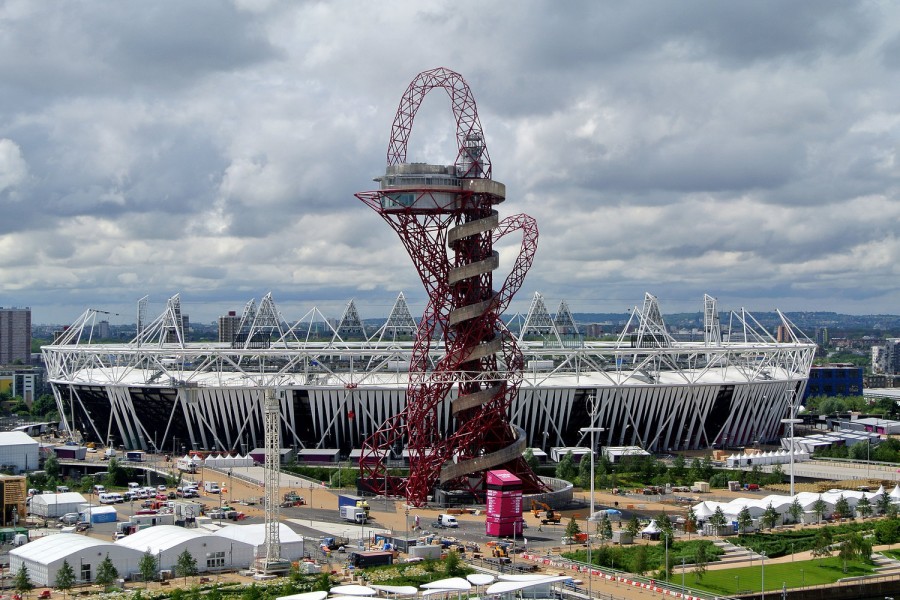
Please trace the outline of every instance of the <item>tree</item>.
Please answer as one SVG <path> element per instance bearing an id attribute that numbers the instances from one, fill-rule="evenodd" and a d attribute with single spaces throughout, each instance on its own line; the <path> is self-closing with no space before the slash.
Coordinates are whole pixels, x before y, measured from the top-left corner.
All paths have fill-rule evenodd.
<path id="1" fill-rule="evenodd" d="M 797 497 L 794 497 L 792 502 L 788 509 L 788 513 L 791 517 L 794 523 L 799 523 L 801 519 L 803 513 L 803 509 Z"/>
<path id="2" fill-rule="evenodd" d="M 92 476 L 83 476 L 79 481 L 78 486 L 79 490 L 82 494 L 86 494 L 90 493 L 94 485 Z"/>
<path id="3" fill-rule="evenodd" d="M 707 566 L 710 560 L 709 543 L 700 543 L 696 545 L 694 556 L 694 562 L 695 568 L 694 572 L 698 580 L 701 580 L 707 569 Z"/>
<path id="4" fill-rule="evenodd" d="M 189 551 L 185 549 L 177 558 L 175 569 L 176 576 L 183 577 L 186 583 L 186 578 L 190 576 L 195 576 L 198 572 L 197 565 L 197 561 Z"/>
<path id="5" fill-rule="evenodd" d="M 460 575 L 463 571 L 461 567 L 461 560 L 458 553 L 454 550 L 450 550 L 447 554 L 447 556 L 444 560 L 444 566 L 445 572 L 448 577 L 454 577 Z"/>
<path id="6" fill-rule="evenodd" d="M 671 471 L 670 472 L 675 483 L 680 484 L 683 482 L 687 473 L 686 468 L 686 462 L 684 456 L 679 454 L 674 458 Z"/>
<path id="7" fill-rule="evenodd" d="M 582 533 L 576 520 L 573 515 L 566 527 L 565 533 L 567 537 L 574 538 L 578 533 Z"/>
<path id="8" fill-rule="evenodd" d="M 158 562 L 156 557 L 148 549 L 142 556 L 139 562 L 138 569 L 145 583 L 154 579 L 158 570 Z"/>
<path id="9" fill-rule="evenodd" d="M 559 462 L 556 469 L 556 477 L 566 481 L 573 481 L 578 473 L 574 463 L 574 458 L 571 451 L 568 451 Z"/>
<path id="10" fill-rule="evenodd" d="M 689 507 L 688 510 L 684 526 L 685 532 L 689 534 L 689 540 L 690 538 L 690 533 L 695 532 L 697 529 L 698 522 L 696 514 L 693 507 Z"/>
<path id="11" fill-rule="evenodd" d="M 612 526 L 609 517 L 608 513 L 604 511 L 602 515 L 601 519 L 598 525 L 598 532 L 601 538 L 604 542 L 610 540 L 612 537 Z"/>
<path id="12" fill-rule="evenodd" d="M 770 501 L 763 514 L 760 519 L 763 526 L 768 529 L 772 529 L 776 524 L 779 518 L 779 514 Z"/>
<path id="13" fill-rule="evenodd" d="M 223 595 L 218 585 L 214 585 L 211 589 L 208 590 L 205 596 L 206 600 L 223 600 Z M 138 599 L 132 598 L 132 600 L 140 600 Z"/>
<path id="14" fill-rule="evenodd" d="M 534 455 L 532 448 L 527 448 L 523 454 L 523 458 L 529 466 L 532 471 L 536 472 L 539 465 L 539 461 Z"/>
<path id="15" fill-rule="evenodd" d="M 118 577 L 118 571 L 107 554 L 103 561 L 98 566 L 95 578 L 95 583 L 102 586 L 107 589 L 111 586 Z"/>
<path id="16" fill-rule="evenodd" d="M 671 545 L 671 541 L 674 533 L 674 529 L 671 521 L 668 516 L 664 513 L 659 513 L 656 518 L 657 524 L 660 530 L 662 535 L 667 537 L 669 541 L 669 545 Z"/>
<path id="17" fill-rule="evenodd" d="M 713 468 L 711 455 L 707 454 L 702 460 L 700 473 L 703 481 L 708 481 L 714 473 L 714 468 Z"/>
<path id="18" fill-rule="evenodd" d="M 821 523 L 821 519 L 827 510 L 827 505 L 820 495 L 816 501 L 812 505 L 813 512 L 816 516 L 817 523 Z"/>
<path id="19" fill-rule="evenodd" d="M 74 570 L 65 559 L 57 573 L 55 581 L 55 586 L 56 588 L 64 591 L 64 598 L 65 598 L 67 591 L 71 589 L 74 585 L 76 580 Z"/>
<path id="20" fill-rule="evenodd" d="M 59 477 L 60 473 L 60 465 L 55 453 L 51 453 L 44 461 L 44 470 L 49 478 L 54 478 Z"/>
<path id="21" fill-rule="evenodd" d="M 767 479 L 768 482 L 772 484 L 780 484 L 784 479 L 784 474 L 783 469 L 781 464 L 775 464 L 772 468 Z"/>
<path id="22" fill-rule="evenodd" d="M 625 528 L 625 529 L 632 537 L 636 537 L 638 535 L 640 528 L 640 522 L 636 516 L 632 516 L 629 520 Z"/>
<path id="23" fill-rule="evenodd" d="M 849 448 L 848 453 L 849 458 L 856 460 L 867 460 L 869 457 L 870 448 L 869 444 L 865 445 L 865 446 L 860 443 L 855 444 Z"/>
<path id="24" fill-rule="evenodd" d="M 715 531 L 715 535 L 718 536 L 721 528 L 725 526 L 726 522 L 726 518 L 720 506 L 717 506 L 713 514 L 709 517 L 708 521 L 713 527 Z"/>
<path id="25" fill-rule="evenodd" d="M 108 473 L 104 479 L 104 485 L 107 487 L 112 487 L 117 485 L 120 481 L 125 480 L 124 471 L 119 462 L 115 457 L 110 457 L 108 465 Z"/>
<path id="26" fill-rule="evenodd" d="M 32 416 L 42 420 L 53 421 L 58 420 L 58 414 L 56 402 L 54 396 L 50 394 L 43 394 L 33 401 L 30 411 Z"/>
<path id="27" fill-rule="evenodd" d="M 856 508 L 856 512 L 864 519 L 869 517 L 872 513 L 872 508 L 871 504 L 869 500 L 865 495 L 858 502 Z"/>
<path id="28" fill-rule="evenodd" d="M 14 587 L 19 594 L 24 594 L 34 589 L 34 585 L 31 581 L 27 568 L 23 562 L 14 579 Z"/>
<path id="29" fill-rule="evenodd" d="M 633 556 L 632 565 L 632 571 L 642 576 L 648 569 L 648 551 L 646 545 L 639 545 Z"/>
<path id="30" fill-rule="evenodd" d="M 744 533 L 753 525 L 753 520 L 748 507 L 745 505 L 738 514 L 737 518 L 737 522 L 740 532 Z"/>
<path id="31" fill-rule="evenodd" d="M 874 529 L 875 539 L 878 544 L 893 544 L 900 541 L 900 521 L 893 518 L 889 518 L 876 522 Z"/>
<path id="32" fill-rule="evenodd" d="M 840 519 L 848 518 L 852 516 L 851 509 L 849 503 L 842 494 L 839 497 L 839 498 L 835 504 L 835 509 L 833 514 L 837 516 Z"/>
<path id="33" fill-rule="evenodd" d="M 316 576 L 312 587 L 312 591 L 328 591 L 333 585 L 331 575 L 327 572 L 323 572 Z"/>
<path id="34" fill-rule="evenodd" d="M 762 483 L 762 472 L 761 468 L 758 464 L 754 464 L 752 467 L 750 472 L 747 476 L 747 482 L 754 483 L 758 484 Z"/>
<path id="35" fill-rule="evenodd" d="M 847 573 L 847 562 L 856 559 L 868 560 L 871 555 L 871 543 L 866 540 L 860 533 L 856 532 L 846 537 L 841 543 L 839 547 L 839 556 L 842 560 L 843 564 L 843 572 Z"/>
<path id="36" fill-rule="evenodd" d="M 881 515 L 885 515 L 889 512 L 889 508 L 892 504 L 889 494 L 885 492 L 877 497 L 876 502 L 876 506 Z"/>
<path id="37" fill-rule="evenodd" d="M 831 555 L 831 546 L 833 543 L 833 535 L 831 530 L 832 529 L 826 526 L 819 529 L 813 541 L 812 555 L 815 557 L 826 557 Z"/>
<path id="38" fill-rule="evenodd" d="M 701 480 L 702 472 L 702 467 L 699 459 L 695 457 L 691 463 L 689 472 L 688 477 L 690 481 L 696 481 Z"/>
<path id="39" fill-rule="evenodd" d="M 578 464 L 577 470 L 578 476 L 577 476 L 579 485 L 583 488 L 588 489 L 590 486 L 591 471 L 590 462 L 590 456 L 582 455 L 581 459 Z"/>

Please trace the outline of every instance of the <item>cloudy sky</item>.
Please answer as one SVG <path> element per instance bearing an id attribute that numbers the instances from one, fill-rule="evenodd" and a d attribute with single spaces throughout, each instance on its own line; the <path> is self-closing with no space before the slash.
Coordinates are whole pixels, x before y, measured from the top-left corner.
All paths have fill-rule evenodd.
<path id="1" fill-rule="evenodd" d="M 0 306 L 32 306 L 34 323 L 69 322 L 89 306 L 123 314 L 112 322 L 131 323 L 138 298 L 149 294 L 153 314 L 176 292 L 193 321 L 208 321 L 270 291 L 289 321 L 315 306 L 336 317 L 353 297 L 363 317 L 385 316 L 401 289 L 416 314 L 424 307 L 424 292 L 395 234 L 352 194 L 374 188 L 373 178 L 383 173 L 391 122 L 406 85 L 421 71 L 440 66 L 462 73 L 474 92 L 497 179 L 508 186 L 500 216 L 524 212 L 537 218 L 541 236 L 536 262 L 512 308 L 525 311 L 535 290 L 544 294 L 551 311 L 565 298 L 574 312 L 622 312 L 652 291 L 666 312 L 699 310 L 704 292 L 717 296 L 722 308 L 828 310 L 855 313 L 900 313 L 900 262 L 897 146 L 900 141 L 900 5 L 883 2 L 541 2 L 533 1 L 283 2 L 267 1 L 41 2 L 5 0 L 0 9 Z M 454 122 L 445 93 L 428 95 L 412 130 L 409 160 L 448 164 L 456 157 Z"/>

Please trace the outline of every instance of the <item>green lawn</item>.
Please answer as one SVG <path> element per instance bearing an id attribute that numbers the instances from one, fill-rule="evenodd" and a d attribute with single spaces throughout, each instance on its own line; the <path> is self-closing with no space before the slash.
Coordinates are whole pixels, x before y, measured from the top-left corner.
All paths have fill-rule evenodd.
<path id="1" fill-rule="evenodd" d="M 857 561 L 848 562 L 846 574 L 843 570 L 843 561 L 836 557 L 821 559 L 782 563 L 765 563 L 765 590 L 780 590 L 785 583 L 790 588 L 831 583 L 843 578 L 871 574 L 875 566 Z M 685 575 L 685 585 L 723 595 L 729 595 L 744 591 L 760 591 L 761 577 L 761 566 L 756 562 L 753 567 L 747 567 L 707 571 L 699 581 L 691 570 Z M 681 574 L 677 572 L 672 575 L 671 583 L 681 584 Z"/>

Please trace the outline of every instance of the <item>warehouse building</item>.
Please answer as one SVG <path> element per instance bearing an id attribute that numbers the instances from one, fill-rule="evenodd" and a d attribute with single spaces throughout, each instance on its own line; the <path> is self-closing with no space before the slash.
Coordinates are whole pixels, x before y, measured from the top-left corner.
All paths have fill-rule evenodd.
<path id="1" fill-rule="evenodd" d="M 8 471 L 16 474 L 39 469 L 39 443 L 26 434 L 20 431 L 13 431 L 9 432 L 0 432 L 0 470 Z"/>
<path id="2" fill-rule="evenodd" d="M 265 540 L 266 523 L 250 525 L 229 525 L 216 532 L 215 535 L 220 537 L 250 545 L 256 556 L 266 556 Z M 304 538 L 284 524 L 280 522 L 279 527 L 280 554 L 281 558 L 293 561 L 304 557 Z"/>
<path id="3" fill-rule="evenodd" d="M 139 571 L 139 563 L 144 551 L 121 547 L 113 543 L 74 533 L 61 533 L 42 537 L 10 551 L 10 573 L 17 573 L 23 565 L 27 568 L 30 579 L 36 586 L 51 586 L 55 584 L 58 572 L 65 561 L 73 568 L 77 583 L 93 582 L 100 564 L 108 556 L 122 578 Z"/>
<path id="4" fill-rule="evenodd" d="M 31 499 L 30 504 L 30 510 L 31 514 L 44 518 L 57 518 L 68 513 L 76 513 L 81 511 L 81 507 L 85 505 L 86 500 L 80 493 L 72 492 L 64 493 L 51 493 L 34 495 Z"/>
<path id="5" fill-rule="evenodd" d="M 250 543 L 218 536 L 196 530 L 170 525 L 159 525 L 136 532 L 117 541 L 115 545 L 142 553 L 149 552 L 157 557 L 160 571 L 174 571 L 180 554 L 187 551 L 196 559 L 198 572 L 246 568 L 250 566 L 254 559 L 254 548 Z"/>

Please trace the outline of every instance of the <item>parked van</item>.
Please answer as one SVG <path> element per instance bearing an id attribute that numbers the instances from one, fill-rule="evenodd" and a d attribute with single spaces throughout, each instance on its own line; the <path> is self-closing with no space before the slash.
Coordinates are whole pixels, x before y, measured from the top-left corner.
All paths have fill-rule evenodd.
<path id="1" fill-rule="evenodd" d="M 459 525 L 457 520 L 455 516 L 447 514 L 440 514 L 438 519 L 441 526 L 449 528 L 457 528 Z"/>
<path id="2" fill-rule="evenodd" d="M 93 492 L 97 494 L 105 494 L 106 490 L 104 485 L 97 484 L 93 486 Z"/>
<path id="3" fill-rule="evenodd" d="M 205 481 L 204 484 L 204 489 L 206 493 L 217 494 L 221 492 L 220 486 L 217 482 Z"/>
<path id="4" fill-rule="evenodd" d="M 136 490 L 140 489 L 140 485 L 138 483 L 134 482 L 129 482 L 127 485 L 130 491 L 131 490 Z"/>
<path id="5" fill-rule="evenodd" d="M 56 493 L 68 493 L 70 490 L 70 488 L 66 486 L 62 485 L 56 487 Z"/>
<path id="6" fill-rule="evenodd" d="M 99 493 L 99 502 L 102 504 L 113 504 L 117 502 L 113 494 L 105 493 Z"/>

